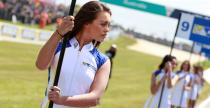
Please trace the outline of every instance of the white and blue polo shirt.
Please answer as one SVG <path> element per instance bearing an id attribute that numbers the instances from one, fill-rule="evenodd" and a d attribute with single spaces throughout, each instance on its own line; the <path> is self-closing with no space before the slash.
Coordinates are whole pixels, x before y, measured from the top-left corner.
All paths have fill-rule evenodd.
<path id="1" fill-rule="evenodd" d="M 58 86 L 61 90 L 61 95 L 64 96 L 73 96 L 88 93 L 95 76 L 96 72 L 107 60 L 109 58 L 97 50 L 91 42 L 88 44 L 84 45 L 81 51 L 79 51 L 79 44 L 75 37 L 73 38 L 67 42 L 65 53 L 62 66 L 58 84 Z M 58 47 L 57 47 L 53 61 L 49 69 L 49 76 L 48 80 L 49 80 L 47 89 L 45 94 L 45 98 L 42 104 L 42 108 L 46 108 L 48 105 L 48 92 L 53 84 L 56 70 L 59 58 L 62 45 L 62 43 L 59 43 Z M 73 107 L 68 107 L 54 104 L 52 108 L 71 108 Z"/>
<path id="2" fill-rule="evenodd" d="M 173 86 L 172 90 L 172 94 L 171 101 L 172 105 L 177 106 L 184 108 L 188 107 L 187 106 L 187 101 L 188 91 L 183 88 L 188 85 L 190 82 L 190 76 L 189 72 L 183 71 L 179 71 L 175 74 L 179 77 L 180 81 L 179 79 L 178 82 Z"/>
<path id="3" fill-rule="evenodd" d="M 150 107 L 148 108 L 158 108 L 159 103 L 160 99 L 161 98 L 160 107 L 161 108 L 170 108 L 171 101 L 170 100 L 170 95 L 171 89 L 170 89 L 167 87 L 168 83 L 168 82 L 166 79 L 164 83 L 165 84 L 163 89 L 162 96 L 163 97 L 161 97 L 161 93 L 163 85 L 163 82 L 161 85 L 158 90 L 153 96 L 152 100 L 150 104 Z M 161 70 L 157 70 L 154 72 L 153 73 L 155 76 L 157 82 L 161 80 L 164 76 L 166 73 L 162 68 Z M 171 76 L 172 78 L 172 73 Z"/>

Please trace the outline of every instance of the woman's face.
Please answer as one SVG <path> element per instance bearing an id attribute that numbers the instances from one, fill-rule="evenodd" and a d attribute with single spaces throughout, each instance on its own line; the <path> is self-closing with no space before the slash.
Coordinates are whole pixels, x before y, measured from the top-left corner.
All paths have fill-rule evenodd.
<path id="1" fill-rule="evenodd" d="M 177 64 L 177 60 L 175 59 L 174 58 L 171 62 L 172 66 L 172 70 L 174 70 L 176 68 Z"/>
<path id="2" fill-rule="evenodd" d="M 105 38 L 107 34 L 108 30 L 109 32 L 109 27 L 111 20 L 111 16 L 108 12 L 104 11 L 100 12 L 99 12 L 95 20 L 92 21 L 94 22 L 88 23 L 85 27 L 85 28 L 89 35 L 91 39 L 93 39 L 97 41 L 102 42 Z"/>
<path id="3" fill-rule="evenodd" d="M 172 70 L 172 63 L 169 61 L 165 63 L 165 67 L 164 68 L 165 72 L 173 71 Z"/>
<path id="4" fill-rule="evenodd" d="M 193 71 L 196 75 L 198 72 L 198 68 L 197 67 L 193 67 Z"/>
<path id="5" fill-rule="evenodd" d="M 183 70 L 187 72 L 189 68 L 189 64 L 188 63 L 184 63 L 183 66 Z"/>

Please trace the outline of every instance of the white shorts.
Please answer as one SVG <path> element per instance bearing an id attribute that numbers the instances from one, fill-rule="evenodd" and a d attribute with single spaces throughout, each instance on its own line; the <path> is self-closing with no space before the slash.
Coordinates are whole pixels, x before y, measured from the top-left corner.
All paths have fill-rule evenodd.
<path id="1" fill-rule="evenodd" d="M 189 97 L 190 100 L 196 100 L 198 98 L 198 94 L 199 90 L 198 92 L 198 87 L 194 87 L 192 91 L 190 92 Z"/>
<path id="2" fill-rule="evenodd" d="M 185 108 L 187 107 L 187 102 L 188 92 L 186 91 L 185 90 L 182 96 L 177 96 L 173 95 L 173 97 L 171 99 L 171 105 L 184 107 Z M 181 98 L 182 98 L 182 99 L 181 100 Z"/>

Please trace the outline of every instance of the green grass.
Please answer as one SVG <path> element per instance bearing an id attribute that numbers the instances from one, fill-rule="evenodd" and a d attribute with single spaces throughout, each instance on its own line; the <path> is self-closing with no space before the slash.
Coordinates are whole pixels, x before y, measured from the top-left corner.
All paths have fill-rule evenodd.
<path id="1" fill-rule="evenodd" d="M 36 69 L 34 65 L 36 57 L 37 54 L 40 46 L 31 45 L 27 44 L 22 44 L 6 42 L 0 42 L 0 62 L 0 88 L 2 89 L 0 92 L 0 97 L 1 95 L 0 101 L 1 107 L 8 108 L 35 108 L 39 107 L 43 93 L 44 88 L 47 83 L 47 78 L 46 80 L 47 72 L 41 72 Z"/>
<path id="2" fill-rule="evenodd" d="M 41 72 L 35 68 L 35 63 L 36 57 L 41 46 L 25 44 L 14 43 L 8 42 L 0 42 L 0 90 L 0 103 L 2 108 L 38 108 L 43 98 L 45 88 L 47 84 L 47 71 Z M 135 40 L 127 37 L 122 37 L 118 39 L 113 41 L 108 41 L 101 45 L 100 48 L 103 53 L 113 43 L 118 44 L 118 51 L 116 57 L 114 60 L 114 65 L 112 77 L 109 84 L 108 88 L 103 97 L 100 104 L 97 108 L 141 108 L 149 95 L 150 95 L 149 90 L 151 72 L 156 69 L 161 59 L 157 57 L 129 50 L 126 47 L 135 43 Z"/>

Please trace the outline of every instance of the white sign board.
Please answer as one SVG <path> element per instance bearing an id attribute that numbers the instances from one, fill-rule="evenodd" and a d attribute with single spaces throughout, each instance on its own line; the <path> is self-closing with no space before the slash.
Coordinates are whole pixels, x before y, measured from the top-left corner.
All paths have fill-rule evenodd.
<path id="1" fill-rule="evenodd" d="M 23 40 L 24 39 L 34 40 L 36 35 L 36 34 L 35 30 L 25 29 L 23 29 L 22 36 Z"/>
<path id="2" fill-rule="evenodd" d="M 17 37 L 16 36 L 18 29 L 16 26 L 4 25 L 2 27 L 2 34 L 8 35 L 13 37 Z"/>
<path id="3" fill-rule="evenodd" d="M 177 37 L 184 38 L 185 39 L 189 39 L 190 37 L 191 32 L 193 24 L 194 18 L 194 16 L 189 14 L 182 13 L 181 16 L 179 24 L 177 33 Z"/>

